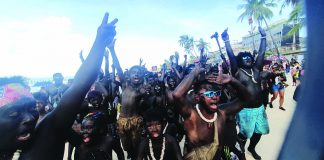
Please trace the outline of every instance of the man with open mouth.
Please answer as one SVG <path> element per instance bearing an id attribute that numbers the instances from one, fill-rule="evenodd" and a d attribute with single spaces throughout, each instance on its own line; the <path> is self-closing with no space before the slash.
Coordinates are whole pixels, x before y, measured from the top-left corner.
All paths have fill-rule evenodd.
<path id="1" fill-rule="evenodd" d="M 173 92 L 174 99 L 177 104 L 180 113 L 184 120 L 184 126 L 188 140 L 187 148 L 188 152 L 184 156 L 184 160 L 211 159 L 220 158 L 220 152 L 224 144 L 223 136 L 224 136 L 226 118 L 231 115 L 234 115 L 242 109 L 243 104 L 250 100 L 250 94 L 246 88 L 237 80 L 231 76 L 226 74 L 222 74 L 219 66 L 219 73 L 213 73 L 205 75 L 206 78 L 198 78 L 206 70 L 198 64 L 182 81 Z M 220 95 L 221 97 L 221 85 L 228 84 L 237 91 L 238 98 L 230 102 L 221 104 Z M 193 88 L 193 95 L 188 94 L 188 91 Z"/>

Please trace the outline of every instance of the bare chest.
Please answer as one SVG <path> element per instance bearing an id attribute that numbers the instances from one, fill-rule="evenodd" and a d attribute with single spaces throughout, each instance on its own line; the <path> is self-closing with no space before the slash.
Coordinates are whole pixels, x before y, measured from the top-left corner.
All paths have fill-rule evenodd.
<path id="1" fill-rule="evenodd" d="M 215 128 L 213 127 L 218 127 L 214 125 L 218 123 L 209 123 L 204 121 L 200 118 L 198 114 L 194 113 L 189 117 L 189 118 L 184 121 L 184 126 L 187 132 L 187 134 L 189 141 L 192 146 L 197 147 L 208 144 L 212 142 L 214 138 L 214 132 Z"/>
<path id="2" fill-rule="evenodd" d="M 141 96 L 140 92 L 131 88 L 127 88 L 123 91 L 122 95 L 121 104 L 124 106 L 135 105 L 137 104 L 135 103 L 140 101 L 140 96 Z"/>

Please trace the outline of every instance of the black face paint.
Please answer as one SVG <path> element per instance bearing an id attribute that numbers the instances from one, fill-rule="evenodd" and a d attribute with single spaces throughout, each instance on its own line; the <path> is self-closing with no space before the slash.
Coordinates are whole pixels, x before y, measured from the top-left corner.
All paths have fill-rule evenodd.
<path id="1" fill-rule="evenodd" d="M 36 106 L 36 102 L 32 98 L 27 100 L 22 100 L 16 104 L 4 106 L 0 108 L 0 145 L 0 150 L 6 150 L 22 148 L 26 144 L 31 140 L 39 115 Z"/>
<path id="2" fill-rule="evenodd" d="M 154 89 L 155 93 L 159 94 L 160 92 L 161 94 L 161 87 L 159 85 L 155 85 Z"/>
<path id="3" fill-rule="evenodd" d="M 242 58 L 242 62 L 244 66 L 251 66 L 252 64 L 252 58 L 249 56 L 243 56 Z"/>
<path id="4" fill-rule="evenodd" d="M 144 74 L 142 70 L 140 70 L 142 69 L 138 67 L 134 67 L 130 69 L 129 72 L 130 79 L 132 84 L 137 84 L 135 85 L 139 84 L 142 84 L 144 76 Z"/>

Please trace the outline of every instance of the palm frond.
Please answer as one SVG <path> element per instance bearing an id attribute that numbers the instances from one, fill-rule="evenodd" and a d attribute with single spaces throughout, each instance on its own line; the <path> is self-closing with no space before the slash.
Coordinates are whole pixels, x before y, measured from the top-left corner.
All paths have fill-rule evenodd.
<path id="1" fill-rule="evenodd" d="M 284 41 L 285 40 L 288 39 L 292 37 L 297 33 L 299 32 L 302 27 L 302 24 L 300 23 L 296 24 L 295 24 L 289 32 L 286 32 L 288 33 L 283 36 Z"/>
<path id="2" fill-rule="evenodd" d="M 295 21 L 294 20 L 299 18 L 300 16 L 301 18 L 303 11 L 302 13 L 303 8 L 302 10 L 302 6 L 303 5 L 300 4 L 296 5 L 289 15 L 288 23 L 289 22 Z"/>
<path id="3" fill-rule="evenodd" d="M 237 21 L 243 22 L 243 20 L 249 17 L 251 17 L 252 14 L 248 12 L 244 11 L 246 12 L 244 12 L 238 17 Z"/>

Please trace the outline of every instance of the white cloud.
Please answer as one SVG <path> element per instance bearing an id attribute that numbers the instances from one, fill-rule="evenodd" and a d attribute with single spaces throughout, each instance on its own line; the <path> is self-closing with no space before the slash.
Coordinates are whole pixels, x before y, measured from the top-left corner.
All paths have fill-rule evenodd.
<path id="1" fill-rule="evenodd" d="M 22 75 L 29 77 L 45 77 L 50 76 L 55 72 L 61 72 L 66 75 L 74 75 L 80 64 L 78 53 L 82 48 L 87 47 L 92 43 L 87 36 L 72 32 L 72 23 L 68 17 L 48 17 L 43 19 L 27 22 L 17 21 L 4 23 L 0 24 L 0 44 L 1 61 L 0 59 L 1 69 L 0 76 Z"/>

